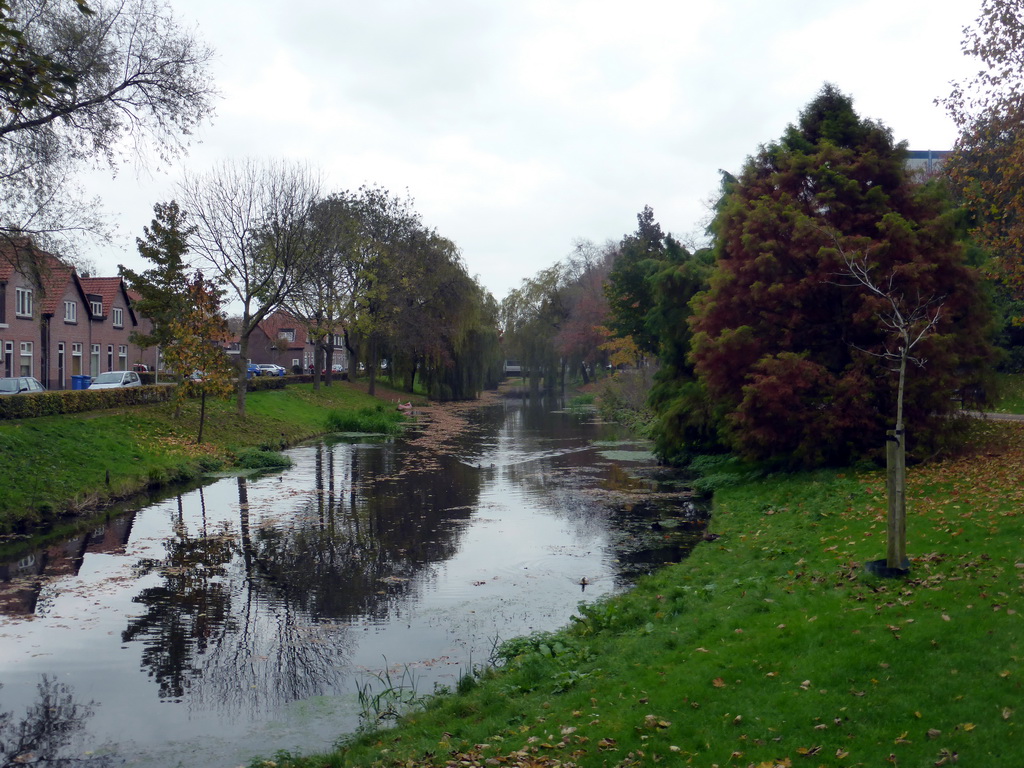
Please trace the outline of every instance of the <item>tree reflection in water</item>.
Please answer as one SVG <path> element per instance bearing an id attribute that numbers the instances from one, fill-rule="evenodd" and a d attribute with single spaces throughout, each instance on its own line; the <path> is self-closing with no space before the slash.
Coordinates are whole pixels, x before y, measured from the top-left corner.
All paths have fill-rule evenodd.
<path id="1" fill-rule="evenodd" d="M 94 714 L 94 703 L 83 704 L 75 701 L 71 688 L 47 675 L 42 675 L 37 687 L 38 701 L 28 707 L 24 715 L 18 720 L 13 712 L 0 712 L 0 762 L 5 767 L 19 765 L 45 765 L 49 768 L 68 768 L 72 766 L 105 764 L 105 758 L 80 754 L 72 755 L 68 748 L 76 738 L 84 734 L 85 721 Z"/>
<path id="2" fill-rule="evenodd" d="M 330 443 L 316 446 L 314 471 L 305 480 L 311 486 L 284 494 L 295 501 L 294 508 L 255 509 L 250 503 L 250 480 L 237 478 L 238 528 L 227 524 L 208 532 L 204 505 L 198 529 L 190 532 L 180 497 L 172 537 L 164 542 L 165 557 L 142 563 L 141 575 L 158 574 L 162 583 L 146 588 L 133 599 L 147 608 L 122 633 L 123 642 L 143 641 L 142 666 L 158 683 L 161 699 L 181 699 L 226 713 L 263 711 L 295 701 L 352 690 L 350 660 L 357 644 L 351 630 L 355 623 L 386 618 L 409 594 L 421 570 L 456 553 L 463 521 L 478 498 L 480 482 L 477 472 L 453 461 L 447 472 L 417 474 L 415 483 L 395 475 L 391 457 L 385 451 L 337 450 Z M 385 473 L 390 479 L 371 482 Z"/>
<path id="3" fill-rule="evenodd" d="M 122 634 L 122 642 L 141 640 L 146 643 L 141 657 L 143 666 L 158 683 L 160 698 L 181 698 L 200 669 L 198 658 L 221 640 L 230 622 L 231 597 L 227 586 L 221 579 L 236 550 L 235 538 L 225 529 L 211 535 L 206 529 L 205 501 L 200 488 L 202 514 L 200 530 L 196 535 L 190 535 L 184 517 L 182 497 L 178 496 L 177 514 L 173 524 L 174 537 L 163 542 L 167 555 L 161 560 L 144 560 L 139 563 L 139 576 L 158 572 L 163 583 L 144 590 L 132 600 L 146 606 L 146 611 L 132 620 Z"/>

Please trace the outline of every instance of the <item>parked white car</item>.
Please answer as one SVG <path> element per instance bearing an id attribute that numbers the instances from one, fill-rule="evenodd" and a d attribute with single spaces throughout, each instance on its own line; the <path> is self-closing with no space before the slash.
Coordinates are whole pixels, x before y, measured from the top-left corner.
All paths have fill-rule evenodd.
<path id="1" fill-rule="evenodd" d="M 261 376 L 284 376 L 286 372 L 286 369 L 279 365 L 270 363 L 272 364 L 258 364 L 258 367 L 261 371 Z"/>
<path id="2" fill-rule="evenodd" d="M 112 371 L 110 372 L 102 373 L 93 378 L 91 383 L 88 389 L 102 389 L 141 386 L 141 379 L 136 371 Z"/>

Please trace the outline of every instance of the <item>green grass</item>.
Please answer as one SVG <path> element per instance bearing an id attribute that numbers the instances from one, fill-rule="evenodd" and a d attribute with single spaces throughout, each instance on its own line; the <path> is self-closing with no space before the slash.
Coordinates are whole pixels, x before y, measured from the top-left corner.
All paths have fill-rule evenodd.
<path id="1" fill-rule="evenodd" d="M 351 384 L 336 383 L 315 393 L 310 384 L 293 384 L 283 389 L 248 393 L 246 419 L 238 418 L 233 400 L 208 400 L 203 445 L 196 445 L 199 401 L 187 401 L 179 418 L 175 418 L 173 404 L 161 404 L 106 411 L 0 422 L 0 534 L 65 513 L 89 509 L 142 489 L 196 477 L 206 469 L 234 463 L 237 453 L 248 447 L 272 451 L 328 431 L 327 413 L 375 407 L 379 402 Z"/>
<path id="2" fill-rule="evenodd" d="M 371 407 L 365 407 L 354 410 L 341 410 L 331 411 L 327 417 L 328 429 L 334 432 L 352 432 L 385 434 L 389 435 L 399 433 L 406 418 L 393 407 L 389 409 L 382 404 L 378 404 Z"/>
<path id="3" fill-rule="evenodd" d="M 397 729 L 360 736 L 333 754 L 302 759 L 282 757 L 280 765 L 313 766 L 571 765 L 584 767 L 668 765 L 723 766 L 917 766 L 960 765 L 1013 768 L 1024 765 L 1024 524 L 1019 469 L 1024 461 L 1024 424 L 988 424 L 977 427 L 973 450 L 958 459 L 910 469 L 908 537 L 913 569 L 906 580 L 884 580 L 866 574 L 862 564 L 885 555 L 884 478 L 880 473 L 828 472 L 773 476 L 722 485 L 715 493 L 713 528 L 722 538 L 702 544 L 688 560 L 645 579 L 630 593 L 587 607 L 563 632 L 518 639 L 498 649 L 499 668 L 405 718 Z"/>
<path id="4" fill-rule="evenodd" d="M 999 397 L 995 407 L 996 412 L 1016 414 L 1024 414 L 1024 375 L 1018 374 L 1000 374 L 998 378 Z"/>

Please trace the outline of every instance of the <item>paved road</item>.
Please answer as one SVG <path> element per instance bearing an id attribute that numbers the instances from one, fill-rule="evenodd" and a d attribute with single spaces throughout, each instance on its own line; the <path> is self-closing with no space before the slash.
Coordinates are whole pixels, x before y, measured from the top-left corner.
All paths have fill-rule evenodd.
<path id="1" fill-rule="evenodd" d="M 984 418 L 993 420 L 1014 421 L 1024 421 L 1024 414 L 997 413 L 995 412 L 985 412 L 967 411 L 968 414 L 979 418 Z"/>

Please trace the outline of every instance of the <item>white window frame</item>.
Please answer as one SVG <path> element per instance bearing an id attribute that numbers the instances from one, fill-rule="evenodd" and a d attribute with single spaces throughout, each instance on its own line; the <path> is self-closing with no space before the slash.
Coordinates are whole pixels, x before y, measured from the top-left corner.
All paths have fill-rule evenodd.
<path id="1" fill-rule="evenodd" d="M 123 309 L 116 307 L 112 309 L 112 323 L 114 327 L 123 327 Z"/>
<path id="2" fill-rule="evenodd" d="M 22 341 L 20 344 L 20 354 L 18 364 L 19 376 L 34 376 L 34 355 L 33 342 L 29 341 Z M 27 357 L 28 361 L 27 373 L 23 362 Z"/>
<path id="3" fill-rule="evenodd" d="M 67 323 L 77 323 L 77 302 L 73 301 L 64 301 L 64 321 Z"/>
<path id="4" fill-rule="evenodd" d="M 127 371 L 128 369 L 127 365 L 128 357 L 128 345 L 118 345 L 118 370 L 123 371 Z"/>
<path id="5" fill-rule="evenodd" d="M 16 290 L 16 316 L 21 317 L 32 317 L 33 311 L 33 294 L 32 289 L 28 288 L 18 287 Z"/>
<path id="6" fill-rule="evenodd" d="M 101 364 L 101 344 L 91 344 L 90 373 L 91 376 L 96 376 L 101 372 L 100 368 Z"/>
<path id="7" fill-rule="evenodd" d="M 95 317 L 101 317 L 103 313 L 102 301 L 90 301 L 91 314 Z"/>

